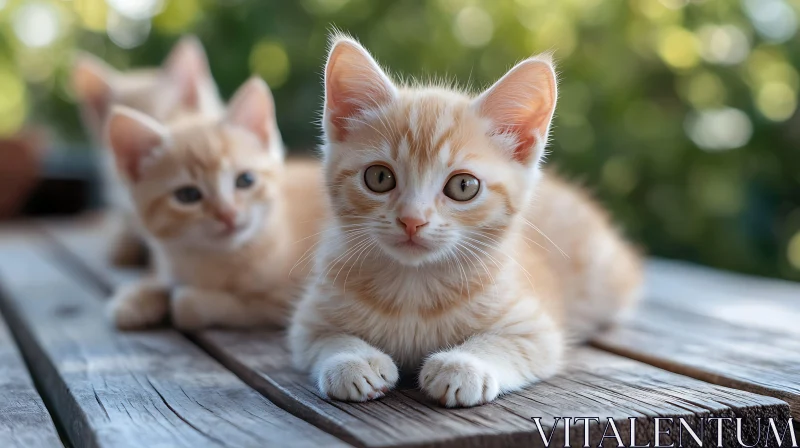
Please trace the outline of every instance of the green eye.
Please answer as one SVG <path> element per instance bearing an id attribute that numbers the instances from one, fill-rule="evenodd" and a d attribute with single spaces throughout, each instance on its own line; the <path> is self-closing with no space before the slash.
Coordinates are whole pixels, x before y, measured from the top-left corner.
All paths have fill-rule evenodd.
<path id="1" fill-rule="evenodd" d="M 251 187 L 255 182 L 255 175 L 248 171 L 243 172 L 236 178 L 235 185 L 237 189 L 247 189 Z"/>
<path id="2" fill-rule="evenodd" d="M 372 191 L 378 193 L 384 193 L 390 191 L 396 187 L 396 181 L 394 173 L 387 167 L 383 165 L 372 165 L 365 170 L 364 180 L 367 187 Z"/>
<path id="3" fill-rule="evenodd" d="M 469 201 L 477 195 L 480 189 L 480 181 L 475 177 L 469 174 L 461 173 L 451 177 L 446 184 L 443 191 L 446 196 L 456 201 L 462 202 Z"/>
<path id="4" fill-rule="evenodd" d="M 173 194 L 176 200 L 181 203 L 186 204 L 192 204 L 198 202 L 203 198 L 203 194 L 197 187 L 193 186 L 185 186 L 176 190 Z"/>

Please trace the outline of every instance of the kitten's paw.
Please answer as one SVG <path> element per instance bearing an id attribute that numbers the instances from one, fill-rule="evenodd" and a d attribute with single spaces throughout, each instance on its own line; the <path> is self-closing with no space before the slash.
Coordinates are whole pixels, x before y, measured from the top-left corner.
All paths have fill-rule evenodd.
<path id="1" fill-rule="evenodd" d="M 129 330 L 145 328 L 162 322 L 167 317 L 169 296 L 167 289 L 148 283 L 138 283 L 119 287 L 107 305 L 106 312 L 109 319 L 118 329 Z"/>
<path id="2" fill-rule="evenodd" d="M 174 327 L 178 329 L 188 331 L 202 329 L 210 324 L 207 320 L 203 311 L 206 302 L 206 298 L 203 292 L 194 288 L 184 287 L 179 287 L 174 292 L 170 301 L 171 312 L 171 320 Z"/>
<path id="3" fill-rule="evenodd" d="M 490 402 L 499 395 L 499 387 L 498 382 L 494 374 L 486 363 L 473 355 L 466 353 L 454 351 L 450 352 L 440 352 L 427 359 L 423 366 L 419 379 L 421 389 L 430 397 L 437 400 L 446 407 L 468 407 Z"/>
<path id="4" fill-rule="evenodd" d="M 389 389 L 393 388 L 399 378 L 398 369 L 390 357 L 380 352 L 376 352 L 368 355 L 362 354 L 344 353 L 336 355 L 325 361 L 321 367 L 318 382 L 318 386 L 321 392 L 331 398 L 340 400 L 361 402 L 382 397 Z"/>

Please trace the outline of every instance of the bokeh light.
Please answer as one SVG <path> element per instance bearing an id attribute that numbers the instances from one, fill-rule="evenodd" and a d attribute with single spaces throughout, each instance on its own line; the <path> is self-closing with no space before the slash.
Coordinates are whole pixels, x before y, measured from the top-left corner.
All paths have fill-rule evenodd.
<path id="1" fill-rule="evenodd" d="M 153 19 L 153 23 L 156 28 L 167 33 L 177 34 L 189 30 L 195 23 L 201 12 L 201 8 L 197 0 L 169 0 L 162 12 Z"/>
<path id="2" fill-rule="evenodd" d="M 746 12 L 750 17 L 758 33 L 767 40 L 777 43 L 785 42 L 792 38 L 797 32 L 798 20 L 795 10 L 783 0 L 742 0 L 743 5 Z"/>
<path id="3" fill-rule="evenodd" d="M 107 22 L 108 6 L 105 0 L 72 0 L 74 10 L 85 28 L 90 31 L 104 31 Z"/>
<path id="4" fill-rule="evenodd" d="M 800 218 L 788 216 L 788 210 L 800 210 L 796 193 L 800 188 L 800 115 L 797 111 L 800 90 L 798 22 L 799 0 L 477 0 L 397 0 L 389 3 L 366 0 L 306 0 L 282 2 L 247 0 L 0 0 L 0 134 L 11 134 L 29 123 L 45 124 L 54 133 L 57 145 L 83 148 L 80 120 L 69 94 L 69 68 L 76 49 L 89 51 L 121 70 L 159 64 L 180 35 L 194 32 L 206 46 L 215 78 L 224 94 L 229 96 L 251 73 L 263 77 L 274 90 L 281 132 L 289 148 L 309 148 L 318 142 L 317 116 L 321 95 L 320 73 L 330 29 L 336 27 L 359 38 L 393 73 L 406 78 L 441 79 L 476 90 L 489 85 L 520 59 L 544 51 L 554 51 L 560 77 L 559 102 L 553 128 L 550 162 L 569 177 L 584 180 L 634 238 L 657 255 L 687 258 L 725 268 L 800 279 L 798 263 L 787 262 L 787 243 L 800 229 Z"/>
<path id="5" fill-rule="evenodd" d="M 734 108 L 721 108 L 694 112 L 688 116 L 686 124 L 687 131 L 690 137 L 698 147 L 708 151 L 719 151 L 739 148 L 747 144 L 752 134 L 752 123 L 748 116 L 742 111 Z"/>
<path id="6" fill-rule="evenodd" d="M 12 21 L 14 31 L 17 38 L 25 45 L 33 48 L 44 47 L 50 45 L 57 39 L 60 32 L 60 27 L 58 15 L 56 10 L 51 4 L 41 1 L 31 1 L 20 6 L 14 13 Z"/>
<path id="7" fill-rule="evenodd" d="M 469 47 L 481 47 L 487 45 L 492 38 L 494 30 L 493 20 L 485 10 L 476 6 L 469 6 L 462 9 L 457 15 L 454 22 L 454 33 L 461 43 Z"/>
<path id="8" fill-rule="evenodd" d="M 698 33 L 701 44 L 701 55 L 706 61 L 717 64 L 728 65 L 735 65 L 745 60 L 750 50 L 750 43 L 746 34 L 739 28 L 733 25 L 706 25 L 701 27 Z"/>
<path id="9" fill-rule="evenodd" d="M 281 87 L 285 82 L 289 75 L 290 69 L 290 64 L 288 56 L 282 43 L 264 40 L 257 43 L 252 49 L 249 60 L 251 71 L 261 76 L 273 89 Z"/>
<path id="10" fill-rule="evenodd" d="M 699 61 L 699 51 L 697 39 L 693 33 L 681 27 L 670 27 L 663 30 L 659 38 L 658 53 L 665 63 L 677 69 L 685 69 L 693 67 L 697 65 Z"/>
<path id="11" fill-rule="evenodd" d="M 796 232 L 789 241 L 787 248 L 787 258 L 792 267 L 800 271 L 800 231 Z"/>
<path id="12" fill-rule="evenodd" d="M 150 20 L 144 19 L 133 19 L 118 13 L 111 11 L 108 15 L 107 32 L 109 39 L 120 48 L 129 49 L 139 46 L 145 42 L 151 30 L 151 24 Z"/>
<path id="13" fill-rule="evenodd" d="M 5 136 L 10 135 L 20 129 L 24 121 L 26 113 L 26 91 L 25 86 L 21 78 L 6 68 L 0 67 L 0 136 Z"/>
<path id="14" fill-rule="evenodd" d="M 106 0 L 109 5 L 119 14 L 129 19 L 137 21 L 152 18 L 163 7 L 161 0 Z"/>
<path id="15" fill-rule="evenodd" d="M 784 121 L 791 117 L 794 113 L 797 107 L 797 103 L 796 92 L 790 86 L 785 83 L 777 82 L 770 82 L 761 86 L 758 91 L 756 104 L 760 112 L 769 119 L 775 121 Z"/>

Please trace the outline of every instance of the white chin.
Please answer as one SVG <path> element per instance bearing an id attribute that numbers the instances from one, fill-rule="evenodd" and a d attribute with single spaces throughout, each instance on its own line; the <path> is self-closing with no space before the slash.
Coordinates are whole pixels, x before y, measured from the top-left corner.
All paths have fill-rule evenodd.
<path id="1" fill-rule="evenodd" d="M 252 239 L 255 235 L 256 226 L 254 222 L 250 221 L 231 233 L 224 233 L 224 231 L 215 232 L 208 236 L 207 240 L 209 244 L 218 248 L 234 248 L 238 247 Z"/>

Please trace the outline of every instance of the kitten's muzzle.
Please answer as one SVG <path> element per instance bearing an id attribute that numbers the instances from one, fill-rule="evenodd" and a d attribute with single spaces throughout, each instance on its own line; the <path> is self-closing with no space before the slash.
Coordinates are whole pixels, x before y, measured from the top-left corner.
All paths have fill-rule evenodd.
<path id="1" fill-rule="evenodd" d="M 420 228 L 421 228 L 428 224 L 428 221 L 420 218 L 412 217 L 401 217 L 397 219 L 397 224 L 405 230 L 406 235 L 410 238 L 417 234 Z"/>
<path id="2" fill-rule="evenodd" d="M 215 219 L 223 224 L 228 232 L 235 230 L 237 226 L 237 213 L 235 209 L 220 209 L 215 211 L 214 216 Z"/>

